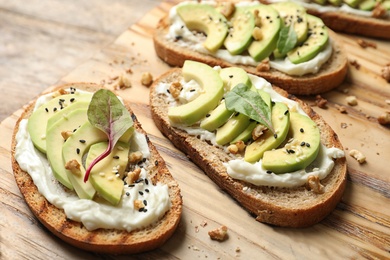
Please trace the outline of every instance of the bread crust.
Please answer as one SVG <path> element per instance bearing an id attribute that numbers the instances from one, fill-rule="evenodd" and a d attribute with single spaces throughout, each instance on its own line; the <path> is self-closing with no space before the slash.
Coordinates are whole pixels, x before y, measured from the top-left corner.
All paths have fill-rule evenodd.
<path id="1" fill-rule="evenodd" d="M 367 17 L 341 12 L 321 12 L 313 8 L 308 8 L 307 12 L 318 17 L 322 19 L 325 24 L 334 31 L 341 32 L 382 39 L 390 39 L 390 20 L 383 19 L 371 17 Z M 270 2 L 265 0 L 261 0 L 259 1 L 265 4 L 270 4 Z"/>
<path id="2" fill-rule="evenodd" d="M 168 107 L 167 100 L 163 94 L 157 94 L 156 87 L 161 82 L 167 83 L 181 80 L 181 69 L 177 68 L 168 72 L 155 81 L 151 88 L 150 95 L 150 105 L 154 122 L 159 129 L 176 147 L 184 153 L 197 165 L 222 189 L 226 191 L 245 209 L 255 216 L 256 220 L 278 226 L 289 227 L 303 227 L 310 226 L 324 219 L 336 206 L 341 199 L 346 183 L 346 170 L 347 166 L 345 158 L 335 159 L 335 166 L 329 175 L 321 181 L 325 188 L 325 193 L 319 194 L 309 191 L 303 186 L 294 189 L 257 186 L 229 177 L 223 162 L 228 161 L 231 157 L 221 149 L 211 145 L 194 136 L 189 135 L 185 132 L 171 126 L 167 115 Z M 310 106 L 279 88 L 273 88 L 282 95 L 298 102 L 303 109 L 318 126 L 321 132 L 321 141 L 325 146 L 343 149 L 337 135 L 331 128 Z"/>
<path id="3" fill-rule="evenodd" d="M 72 245 L 81 249 L 98 253 L 121 254 L 129 254 L 138 253 L 154 249 L 162 245 L 171 237 L 179 223 L 181 217 L 182 207 L 182 200 L 180 190 L 178 184 L 168 170 L 166 166 L 165 162 L 149 139 L 147 138 L 147 142 L 150 150 L 152 162 L 157 162 L 150 172 L 150 179 L 155 183 L 158 181 L 168 185 L 171 207 L 167 213 L 156 223 L 146 228 L 129 232 L 121 230 L 107 229 L 99 229 L 92 231 L 88 231 L 81 223 L 67 219 L 63 210 L 56 207 L 47 201 L 39 192 L 29 174 L 21 169 L 15 158 L 15 154 L 16 140 L 15 136 L 18 131 L 21 120 L 30 116 L 33 110 L 35 104 L 35 100 L 27 106 L 21 116 L 18 120 L 14 129 L 11 149 L 12 161 L 12 166 L 16 182 L 28 206 L 41 223 L 55 235 L 64 241 Z M 97 91 L 101 87 L 96 84 L 90 83 L 72 83 L 59 86 L 53 89 L 53 92 L 57 90 L 72 87 L 93 92 Z M 147 137 L 146 132 L 142 128 L 131 109 L 129 104 L 125 101 L 125 106 L 133 117 L 135 129 Z"/>
<path id="4" fill-rule="evenodd" d="M 205 63 L 211 66 L 232 67 L 232 66 L 241 67 L 249 73 L 265 78 L 270 82 L 284 89 L 289 93 L 297 95 L 311 95 L 323 93 L 331 90 L 340 85 L 344 80 L 347 74 L 348 64 L 346 54 L 342 46 L 338 43 L 336 34 L 329 30 L 329 33 L 332 39 L 333 52 L 331 57 L 321 68 L 317 74 L 309 74 L 302 76 L 292 76 L 276 70 L 272 68 L 268 71 L 259 71 L 256 67 L 247 65 L 235 64 L 204 54 L 194 51 L 166 39 L 166 35 L 170 26 L 169 17 L 166 16 L 159 21 L 153 37 L 154 45 L 156 53 L 162 60 L 172 66 L 182 67 L 185 60 L 193 60 Z"/>

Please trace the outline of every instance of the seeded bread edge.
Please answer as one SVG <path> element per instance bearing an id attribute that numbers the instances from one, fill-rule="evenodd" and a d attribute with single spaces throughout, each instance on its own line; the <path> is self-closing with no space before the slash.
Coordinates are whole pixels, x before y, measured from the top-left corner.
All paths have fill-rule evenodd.
<path id="1" fill-rule="evenodd" d="M 171 41 L 168 41 L 166 37 L 170 24 L 168 15 L 160 20 L 154 33 L 153 38 L 154 46 L 156 54 L 165 62 L 172 66 L 182 67 L 185 60 L 193 60 L 202 62 L 212 66 L 230 67 L 234 66 L 243 68 L 247 72 L 258 76 L 263 77 L 273 84 L 274 84 L 285 90 L 289 93 L 297 95 L 311 95 L 323 93 L 331 90 L 337 87 L 343 82 L 347 75 L 348 63 L 347 57 L 343 48 L 337 39 L 337 35 L 329 29 L 329 34 L 332 40 L 333 52 L 330 58 L 321 68 L 318 73 L 301 76 L 291 76 L 271 68 L 269 71 L 258 71 L 256 67 L 247 65 L 235 64 L 204 54 L 197 52 Z"/>
<path id="2" fill-rule="evenodd" d="M 169 196 L 171 203 L 171 208 L 159 221 L 151 226 L 130 232 L 111 229 L 98 229 L 93 231 L 89 231 L 80 223 L 67 219 L 62 209 L 58 209 L 47 201 L 39 192 L 32 180 L 29 174 L 21 169 L 15 158 L 15 153 L 16 141 L 15 136 L 19 128 L 19 124 L 21 120 L 30 116 L 33 110 L 35 101 L 27 105 L 20 118 L 18 119 L 14 129 L 11 149 L 12 161 L 12 166 L 16 182 L 28 206 L 41 223 L 55 235 L 64 241 L 78 248 L 96 253 L 123 254 L 133 254 L 152 250 L 161 246 L 171 237 L 179 224 L 182 212 L 182 198 L 178 184 L 167 168 L 165 162 L 149 139 L 148 137 L 147 140 L 151 155 L 150 160 L 154 166 L 150 172 L 150 177 L 153 183 L 160 182 L 168 185 L 169 189 Z M 56 87 L 51 91 L 72 87 L 93 92 L 98 90 L 101 87 L 92 83 L 72 83 Z M 134 124 L 136 131 L 142 133 L 147 137 L 146 133 L 132 111 L 129 104 L 125 102 L 126 107 L 134 119 Z"/>
<path id="3" fill-rule="evenodd" d="M 160 131 L 180 150 L 205 172 L 208 177 L 229 194 L 245 209 L 256 217 L 258 221 L 278 226 L 289 227 L 305 227 L 313 225 L 319 222 L 332 212 L 341 199 L 346 185 L 347 164 L 345 158 L 336 159 L 334 168 L 328 176 L 321 181 L 325 189 L 324 194 L 317 194 L 309 190 L 304 186 L 292 189 L 261 186 L 256 186 L 230 177 L 222 163 L 230 159 L 229 155 L 222 150 L 205 142 L 194 136 L 189 135 L 185 132 L 171 126 L 167 115 L 168 107 L 167 100 L 163 94 L 157 94 L 156 87 L 160 82 L 169 83 L 181 80 L 181 69 L 175 68 L 163 75 L 154 82 L 150 90 L 150 103 L 153 120 Z M 273 87 L 278 93 L 298 102 L 304 110 L 320 128 L 321 134 L 321 142 L 328 147 L 335 147 L 343 149 L 337 135 L 332 129 L 310 106 L 279 88 Z"/>

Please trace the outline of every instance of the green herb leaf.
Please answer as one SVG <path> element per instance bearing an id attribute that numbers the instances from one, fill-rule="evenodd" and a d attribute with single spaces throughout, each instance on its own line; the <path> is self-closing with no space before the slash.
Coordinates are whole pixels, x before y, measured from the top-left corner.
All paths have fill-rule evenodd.
<path id="1" fill-rule="evenodd" d="M 100 89 L 93 96 L 89 105 L 87 113 L 89 122 L 94 126 L 106 133 L 109 141 L 107 149 L 90 164 L 84 177 L 84 183 L 88 180 L 91 169 L 101 160 L 108 156 L 119 139 L 133 124 L 133 121 L 128 111 L 114 93 L 108 90 Z"/>
<path id="2" fill-rule="evenodd" d="M 275 132 L 272 126 L 271 115 L 271 109 L 264 101 L 258 92 L 250 90 L 250 87 L 244 84 L 237 84 L 231 91 L 226 94 L 225 99 L 226 108 L 231 111 L 239 112 L 260 123 L 267 127 L 271 131 L 275 134 Z"/>
<path id="3" fill-rule="evenodd" d="M 289 26 L 284 27 L 280 30 L 277 44 L 277 48 L 280 54 L 284 55 L 294 48 L 297 42 L 297 35 L 294 29 L 293 23 Z"/>

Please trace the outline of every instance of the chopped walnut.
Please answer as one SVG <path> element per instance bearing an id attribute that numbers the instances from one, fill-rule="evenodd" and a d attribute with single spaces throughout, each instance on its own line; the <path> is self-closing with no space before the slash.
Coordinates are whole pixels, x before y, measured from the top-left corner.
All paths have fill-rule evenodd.
<path id="1" fill-rule="evenodd" d="M 221 3 L 220 13 L 226 17 L 227 18 L 228 18 L 234 13 L 235 9 L 235 5 L 233 3 L 227 2 L 225 3 Z"/>
<path id="2" fill-rule="evenodd" d="M 387 64 L 386 66 L 382 68 L 381 73 L 382 78 L 383 78 L 388 82 L 390 82 L 390 64 Z"/>
<path id="3" fill-rule="evenodd" d="M 252 138 L 253 140 L 257 140 L 263 133 L 263 132 L 267 130 L 267 127 L 263 125 L 259 124 L 253 129 L 252 134 Z"/>
<path id="4" fill-rule="evenodd" d="M 141 151 L 137 151 L 135 152 L 131 152 L 129 155 L 129 162 L 134 164 L 139 162 L 143 159 L 143 155 Z"/>
<path id="5" fill-rule="evenodd" d="M 352 106 L 356 106 L 358 103 L 356 97 L 357 96 L 348 96 L 347 98 L 346 96 L 346 101 L 348 105 Z"/>
<path id="6" fill-rule="evenodd" d="M 337 110 L 341 113 L 347 113 L 347 110 L 345 106 L 340 105 L 336 104 L 335 106 Z"/>
<path id="7" fill-rule="evenodd" d="M 79 176 L 81 175 L 80 166 L 79 162 L 76 160 L 75 159 L 68 161 L 65 165 L 65 169 L 66 169 L 72 172 L 72 174 Z"/>
<path id="8" fill-rule="evenodd" d="M 241 140 L 237 141 L 235 144 L 237 147 L 239 152 L 243 152 L 244 151 L 246 146 L 245 142 L 244 142 Z"/>
<path id="9" fill-rule="evenodd" d="M 62 136 L 64 140 L 66 140 L 74 133 L 71 131 L 62 131 L 61 133 L 61 137 Z"/>
<path id="10" fill-rule="evenodd" d="M 142 200 L 134 200 L 134 207 L 137 211 L 138 210 L 145 207 L 145 206 Z"/>
<path id="11" fill-rule="evenodd" d="M 182 89 L 182 86 L 180 82 L 174 82 L 170 85 L 169 90 L 169 91 L 173 98 L 177 99 L 179 96 Z"/>
<path id="12" fill-rule="evenodd" d="M 257 65 L 256 70 L 257 71 L 262 72 L 267 71 L 271 70 L 270 69 L 269 59 L 267 58 L 263 60 Z"/>
<path id="13" fill-rule="evenodd" d="M 226 240 L 228 236 L 227 233 L 228 230 L 226 226 L 222 226 L 216 229 L 209 231 L 208 234 L 212 240 L 215 240 L 222 241 Z"/>
<path id="14" fill-rule="evenodd" d="M 309 189 L 313 191 L 313 192 L 317 194 L 321 194 L 324 193 L 324 186 L 321 184 L 318 176 L 314 176 L 312 175 L 308 177 L 307 181 L 307 185 Z"/>
<path id="15" fill-rule="evenodd" d="M 360 64 L 355 60 L 351 61 L 350 60 L 350 64 L 356 68 L 358 71 L 360 68 Z"/>
<path id="16" fill-rule="evenodd" d="M 228 146 L 227 149 L 230 153 L 235 154 L 236 154 L 240 151 L 239 150 L 236 144 L 232 144 Z"/>
<path id="17" fill-rule="evenodd" d="M 390 124 L 390 112 L 385 112 L 378 117 L 378 121 L 381 125 L 385 125 Z"/>
<path id="18" fill-rule="evenodd" d="M 141 171 L 141 170 L 142 169 L 138 168 L 133 171 L 127 173 L 127 178 L 126 176 L 125 181 L 127 184 L 131 184 L 134 183 L 137 179 L 138 181 Z"/>
<path id="19" fill-rule="evenodd" d="M 124 73 L 125 74 L 122 74 L 119 78 L 118 76 L 118 80 L 117 87 L 120 89 L 129 88 L 133 85 L 132 84 L 130 80 L 130 77 Z"/>
<path id="20" fill-rule="evenodd" d="M 263 39 L 263 35 L 262 31 L 259 27 L 255 27 L 252 32 L 252 36 L 254 39 L 259 41 L 259 40 Z"/>
<path id="21" fill-rule="evenodd" d="M 355 159 L 361 164 L 365 162 L 366 161 L 366 157 L 359 151 L 355 149 L 353 149 L 349 151 L 349 155 Z"/>
<path id="22" fill-rule="evenodd" d="M 148 87 L 153 83 L 153 78 L 151 74 L 152 73 L 146 72 L 142 74 L 141 79 L 141 84 Z"/>
<path id="23" fill-rule="evenodd" d="M 371 47 L 376 49 L 377 47 L 376 43 L 367 41 L 362 39 L 358 39 L 357 42 L 362 48 L 364 48 Z"/>
<path id="24" fill-rule="evenodd" d="M 316 104 L 318 107 L 323 109 L 326 108 L 327 104 L 327 100 L 325 99 L 320 95 L 316 95 Z"/>
<path id="25" fill-rule="evenodd" d="M 387 10 L 382 6 L 381 2 L 377 2 L 373 10 L 372 11 L 372 17 L 379 18 L 385 17 L 387 14 Z"/>

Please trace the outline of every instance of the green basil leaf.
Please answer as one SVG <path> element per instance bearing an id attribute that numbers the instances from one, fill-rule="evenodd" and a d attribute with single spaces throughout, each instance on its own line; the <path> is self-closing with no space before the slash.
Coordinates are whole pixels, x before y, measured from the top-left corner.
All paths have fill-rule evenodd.
<path id="1" fill-rule="evenodd" d="M 284 27 L 280 30 L 277 44 L 277 48 L 280 54 L 284 55 L 294 48 L 297 42 L 297 36 L 292 23 L 292 25 Z"/>
<path id="2" fill-rule="evenodd" d="M 128 111 L 114 93 L 108 90 L 100 89 L 93 96 L 89 105 L 87 113 L 89 122 L 94 126 L 105 132 L 109 140 L 107 150 L 97 157 L 93 161 L 89 166 L 84 177 L 84 181 L 87 181 L 91 170 L 98 162 L 106 157 L 111 153 L 113 148 L 122 135 L 131 127 L 133 126 L 133 121 L 129 112 Z"/>
<path id="3" fill-rule="evenodd" d="M 271 115 L 271 108 L 267 105 L 258 92 L 250 90 L 250 87 L 244 84 L 238 84 L 229 92 L 225 95 L 225 100 L 226 108 L 231 111 L 239 112 L 260 123 L 267 127 L 270 131 L 275 132 L 272 126 Z"/>

